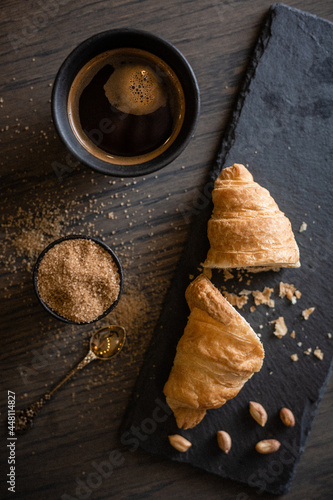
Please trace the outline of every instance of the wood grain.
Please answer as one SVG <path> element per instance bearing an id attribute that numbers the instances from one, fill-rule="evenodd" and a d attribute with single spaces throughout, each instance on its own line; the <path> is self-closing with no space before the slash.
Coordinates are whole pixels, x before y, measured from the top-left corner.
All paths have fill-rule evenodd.
<path id="1" fill-rule="evenodd" d="M 124 352 L 110 363 L 95 363 L 88 367 L 59 392 L 43 411 L 30 432 L 18 438 L 16 445 L 16 499 L 47 500 L 75 498 L 110 499 L 148 498 L 157 499 L 221 499 L 251 500 L 258 496 L 254 490 L 196 470 L 186 465 L 171 463 L 137 450 L 133 452 L 123 449 L 119 442 L 118 429 L 130 398 L 135 381 L 195 213 L 197 197 L 204 183 L 234 101 L 262 20 L 271 3 L 266 0 L 240 1 L 196 0 L 144 1 L 37 1 L 3 0 L 0 32 L 1 72 L 1 197 L 2 248 L 1 293 L 1 409 L 2 421 L 6 420 L 7 390 L 15 391 L 17 407 L 23 407 L 38 398 L 50 384 L 54 383 L 86 353 L 91 327 L 74 328 L 50 319 L 34 297 L 31 281 L 31 266 L 35 256 L 18 255 L 17 238 L 24 228 L 36 227 L 42 215 L 55 225 L 46 236 L 45 243 L 57 233 L 86 233 L 103 237 L 115 250 L 123 262 L 126 280 L 122 316 L 113 319 L 127 323 L 129 340 Z M 202 101 L 200 122 L 192 142 L 177 160 L 160 172 L 143 178 L 117 179 L 94 173 L 76 162 L 68 153 L 56 135 L 51 120 L 50 101 L 53 79 L 63 59 L 82 40 L 102 30 L 126 26 L 149 30 L 166 38 L 177 46 L 189 60 L 198 78 Z M 328 498 L 332 490 L 332 435 L 330 411 L 333 395 L 332 381 L 326 392 L 287 500 Z M 292 0 L 287 4 L 333 21 L 333 9 L 331 0 Z M 10 498 L 6 483 L 7 464 L 6 431 L 4 427 L 1 438 L 5 463 L 1 470 L 1 498 Z M 134 303 L 138 321 L 132 320 Z"/>

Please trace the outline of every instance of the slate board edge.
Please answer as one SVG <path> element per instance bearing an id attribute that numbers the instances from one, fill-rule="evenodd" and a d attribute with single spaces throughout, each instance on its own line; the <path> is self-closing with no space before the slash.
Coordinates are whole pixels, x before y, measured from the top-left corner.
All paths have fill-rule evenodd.
<path id="1" fill-rule="evenodd" d="M 314 15 L 286 5 L 281 3 L 276 3 L 271 6 L 262 24 L 256 44 L 249 62 L 238 94 L 235 101 L 230 119 L 222 138 L 221 143 L 210 170 L 203 190 L 206 196 L 211 193 L 214 181 L 224 167 L 226 157 L 234 142 L 237 126 L 248 91 L 249 87 L 257 66 L 271 38 L 271 23 L 280 10 L 287 10 L 301 17 L 310 17 L 332 25 L 333 23 Z M 188 239 L 181 256 L 173 279 L 165 300 L 164 305 L 150 344 L 147 350 L 143 365 L 134 388 L 133 394 L 137 394 L 137 389 L 140 385 L 140 381 L 145 379 L 147 372 L 150 368 L 149 359 L 154 353 L 154 347 L 161 335 L 160 328 L 169 314 L 168 307 L 173 301 L 173 297 L 179 296 L 179 287 L 185 290 L 189 282 L 188 277 L 189 271 L 198 274 L 195 269 L 189 270 L 188 262 L 190 251 L 196 238 L 199 224 L 206 224 L 212 209 L 211 199 L 208 204 L 193 219 Z M 300 453 L 295 463 L 288 482 L 277 491 L 268 488 L 266 492 L 278 495 L 287 493 L 293 480 L 299 462 L 306 445 L 306 441 L 311 431 L 313 421 L 333 370 L 333 361 L 332 361 L 325 381 L 316 400 L 311 406 L 311 417 L 301 436 Z M 133 396 L 126 410 L 120 429 L 120 434 L 124 433 L 131 426 L 131 418 L 136 406 L 136 400 Z M 229 474 L 226 479 L 242 483 L 238 478 L 234 480 Z M 160 452 L 158 455 L 169 460 L 171 457 Z M 189 463 L 175 457 L 174 460 L 193 466 Z M 146 450 L 143 442 L 140 447 L 150 453 L 154 453 L 150 450 Z M 214 473 L 207 468 L 207 472 Z M 184 303 L 186 308 L 186 302 L 184 297 Z M 201 263 L 196 261 L 197 266 Z M 243 484 L 248 484 L 245 480 Z"/>

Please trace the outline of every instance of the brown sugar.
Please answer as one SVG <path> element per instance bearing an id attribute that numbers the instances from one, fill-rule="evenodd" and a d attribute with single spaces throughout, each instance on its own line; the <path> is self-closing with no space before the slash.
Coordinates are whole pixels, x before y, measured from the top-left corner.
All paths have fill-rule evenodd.
<path id="1" fill-rule="evenodd" d="M 118 298 L 120 290 L 120 277 L 116 263 L 108 251 L 97 243 L 89 239 L 79 238 L 62 241 L 51 248 L 42 259 L 39 265 L 37 277 L 37 287 L 41 298 L 48 307 L 64 318 L 79 323 L 91 322 L 101 316 Z"/>

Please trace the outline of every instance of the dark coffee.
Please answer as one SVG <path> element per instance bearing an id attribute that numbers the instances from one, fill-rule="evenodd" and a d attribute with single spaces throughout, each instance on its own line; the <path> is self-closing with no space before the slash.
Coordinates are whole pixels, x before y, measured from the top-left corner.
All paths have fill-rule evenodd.
<path id="1" fill-rule="evenodd" d="M 179 133 L 184 119 L 185 101 L 181 85 L 177 77 L 168 65 L 155 55 L 139 49 L 124 48 L 111 50 L 98 56 L 83 67 L 74 80 L 69 94 L 68 111 L 71 126 L 81 144 L 94 155 L 110 163 L 125 164 L 143 163 L 158 156 L 170 146 Z"/>

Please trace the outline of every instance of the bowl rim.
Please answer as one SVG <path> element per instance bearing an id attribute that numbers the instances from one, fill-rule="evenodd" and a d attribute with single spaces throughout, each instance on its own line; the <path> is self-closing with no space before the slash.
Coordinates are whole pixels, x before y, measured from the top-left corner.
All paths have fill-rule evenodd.
<path id="1" fill-rule="evenodd" d="M 58 71 L 53 84 L 51 100 L 51 110 L 54 126 L 61 140 L 76 159 L 94 170 L 106 175 L 112 175 L 118 177 L 133 177 L 146 175 L 161 169 L 178 157 L 191 140 L 198 122 L 200 111 L 200 93 L 197 79 L 191 66 L 185 57 L 174 45 L 158 35 L 145 30 L 126 28 L 117 28 L 98 33 L 86 39 L 70 52 L 63 62 Z M 79 71 L 87 62 L 101 53 L 120 47 L 140 48 L 154 54 L 161 58 L 173 69 L 181 82 L 185 96 L 185 113 L 184 122 L 178 135 L 172 144 L 160 155 L 155 158 L 143 163 L 131 165 L 119 165 L 106 162 L 94 156 L 81 145 L 76 138 L 70 124 L 67 113 L 67 99 L 72 82 Z"/>
<path id="2" fill-rule="evenodd" d="M 35 263 L 33 270 L 33 287 L 38 300 L 47 312 L 57 319 L 69 324 L 80 325 L 90 324 L 94 323 L 108 315 L 117 305 L 123 292 L 124 274 L 122 266 L 120 261 L 114 250 L 105 243 L 97 238 L 87 235 L 82 235 L 74 234 L 72 235 L 67 235 L 53 241 L 42 250 Z M 66 318 L 57 313 L 46 304 L 41 297 L 38 288 L 38 272 L 40 263 L 48 251 L 52 248 L 64 241 L 73 240 L 75 239 L 81 239 L 90 240 L 103 247 L 112 257 L 117 267 L 120 279 L 120 286 L 117 299 L 98 317 L 90 321 L 84 322 L 77 322 Z"/>

